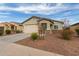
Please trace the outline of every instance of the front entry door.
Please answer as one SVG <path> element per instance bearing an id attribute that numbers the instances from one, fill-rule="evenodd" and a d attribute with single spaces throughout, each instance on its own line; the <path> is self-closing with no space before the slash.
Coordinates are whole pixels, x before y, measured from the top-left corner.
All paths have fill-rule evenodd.
<path id="1" fill-rule="evenodd" d="M 43 30 L 47 30 L 47 23 L 42 23 L 41 25 Z"/>

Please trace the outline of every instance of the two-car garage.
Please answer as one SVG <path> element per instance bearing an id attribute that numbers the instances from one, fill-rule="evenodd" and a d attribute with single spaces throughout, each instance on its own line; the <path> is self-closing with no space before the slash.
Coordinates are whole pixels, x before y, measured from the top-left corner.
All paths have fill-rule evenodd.
<path id="1" fill-rule="evenodd" d="M 38 32 L 38 25 L 35 25 L 31 24 L 33 25 L 29 24 L 25 26 L 24 27 L 24 31 L 23 29 L 24 33 L 25 33 L 29 34 L 34 32 Z"/>

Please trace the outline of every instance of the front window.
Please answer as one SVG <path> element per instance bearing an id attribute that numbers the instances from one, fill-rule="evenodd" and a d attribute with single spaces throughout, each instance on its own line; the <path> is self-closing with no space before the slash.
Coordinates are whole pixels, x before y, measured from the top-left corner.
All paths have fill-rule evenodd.
<path id="1" fill-rule="evenodd" d="M 58 29 L 58 25 L 54 25 L 54 29 Z"/>

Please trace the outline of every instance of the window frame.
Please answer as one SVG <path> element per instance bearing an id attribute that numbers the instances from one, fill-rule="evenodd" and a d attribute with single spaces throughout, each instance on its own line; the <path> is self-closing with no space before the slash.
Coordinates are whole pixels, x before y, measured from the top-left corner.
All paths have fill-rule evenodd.
<path id="1" fill-rule="evenodd" d="M 58 28 L 58 25 L 54 25 L 54 29 L 57 30 L 58 30 L 59 26 Z"/>

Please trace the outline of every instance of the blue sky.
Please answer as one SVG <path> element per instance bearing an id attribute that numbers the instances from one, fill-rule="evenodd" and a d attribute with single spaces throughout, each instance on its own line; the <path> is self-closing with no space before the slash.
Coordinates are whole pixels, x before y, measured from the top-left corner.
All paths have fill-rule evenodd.
<path id="1" fill-rule="evenodd" d="M 52 19 L 62 21 L 65 19 L 69 20 L 70 24 L 73 24 L 79 22 L 79 4 L 77 3 L 0 3 L 0 22 L 13 22 L 11 21 L 16 22 L 22 22 L 27 19 L 31 17 L 32 16 L 38 16 Z"/>

